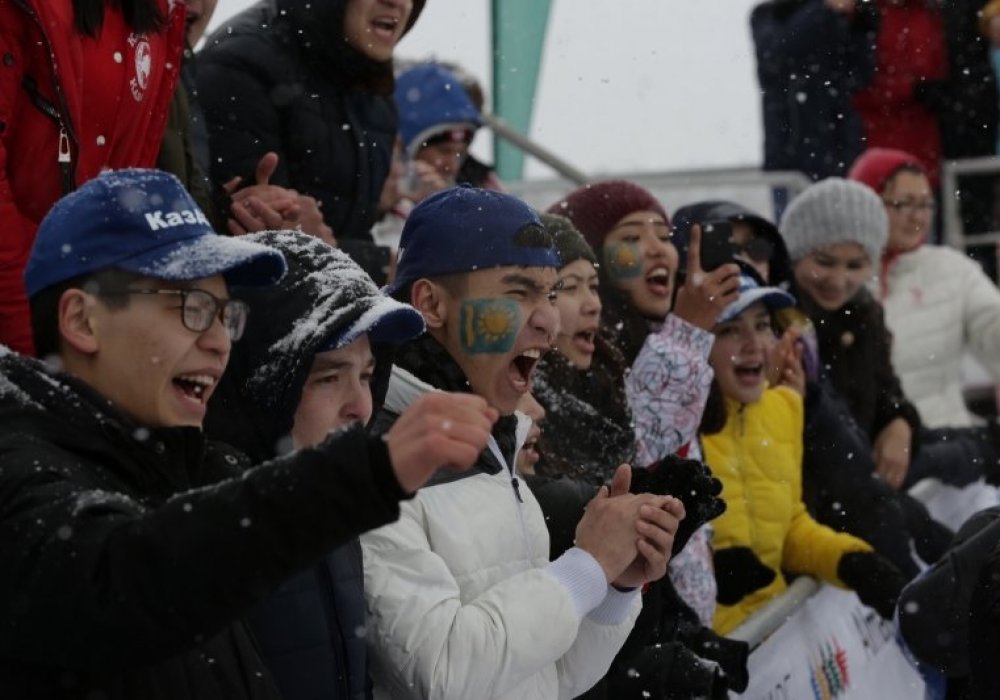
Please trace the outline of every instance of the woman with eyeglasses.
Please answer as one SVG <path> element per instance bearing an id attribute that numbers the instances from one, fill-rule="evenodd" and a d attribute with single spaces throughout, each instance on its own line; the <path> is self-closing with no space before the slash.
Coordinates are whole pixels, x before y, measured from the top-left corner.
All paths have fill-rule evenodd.
<path id="1" fill-rule="evenodd" d="M 893 335 L 891 360 L 907 397 L 916 405 L 923 423 L 932 428 L 973 426 L 983 422 L 968 409 L 963 396 L 963 356 L 971 353 L 1000 378 L 1000 292 L 975 261 L 958 251 L 927 242 L 934 213 L 934 198 L 926 169 L 915 156 L 900 150 L 873 148 L 862 154 L 850 169 L 849 178 L 869 186 L 883 199 L 889 222 L 888 242 L 882 257 L 878 291 L 885 313 L 886 324 Z"/>
<path id="2" fill-rule="evenodd" d="M 779 226 L 793 263 L 794 288 L 801 310 L 808 314 L 816 334 L 821 373 L 827 376 L 849 412 L 870 441 L 876 477 L 895 490 L 903 490 L 930 476 L 956 487 L 969 486 L 985 476 L 991 483 L 1000 483 L 1000 432 L 995 425 L 928 429 L 900 382 L 892 356 L 894 349 L 923 343 L 923 336 L 935 336 L 952 322 L 929 314 L 918 321 L 909 337 L 893 337 L 876 294 L 869 289 L 889 240 L 890 222 L 884 202 L 872 189 L 856 181 L 830 177 L 807 188 L 789 204 Z M 950 513 L 936 513 L 946 525 L 957 526 L 977 507 L 965 502 Z M 943 347 L 931 352 L 953 352 L 959 365 L 961 346 L 950 349 Z M 910 286 L 900 292 L 916 299 L 924 294 Z M 930 307 L 935 297 L 926 296 L 923 301 Z M 947 275 L 944 265 L 934 274 Z M 935 557 L 920 555 L 928 564 Z"/>

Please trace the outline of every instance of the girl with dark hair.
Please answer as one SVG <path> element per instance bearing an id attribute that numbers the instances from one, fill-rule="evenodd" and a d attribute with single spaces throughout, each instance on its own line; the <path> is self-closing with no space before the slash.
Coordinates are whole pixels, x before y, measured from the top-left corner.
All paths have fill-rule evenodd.
<path id="1" fill-rule="evenodd" d="M 582 186 L 549 208 L 549 212 L 566 216 L 582 234 L 598 258 L 602 325 L 609 331 L 610 344 L 622 355 L 626 364 L 625 392 L 633 417 L 636 444 L 634 464 L 646 466 L 675 453 L 698 459 L 700 455 L 695 439 L 712 378 L 708 358 L 714 338 L 709 331 L 721 310 L 737 296 L 738 267 L 726 264 L 708 273 L 700 269 L 700 231 L 691 244 L 699 253 L 689 256 L 689 273 L 674 302 L 674 287 L 679 255 L 671 242 L 672 232 L 669 218 L 659 201 L 642 187 L 630 181 L 610 180 Z M 684 550 L 670 561 L 670 577 L 681 597 L 710 625 L 715 603 L 715 586 L 711 571 L 708 528 L 697 530 Z"/>
<path id="2" fill-rule="evenodd" d="M 185 4 L 169 0 L 19 0 L 0 5 L 0 159 L 0 219 L 5 225 L 0 237 L 0 342 L 30 355 L 33 345 L 22 276 L 39 222 L 56 200 L 104 170 L 128 167 L 150 167 L 155 164 L 179 70 L 183 46 Z"/>

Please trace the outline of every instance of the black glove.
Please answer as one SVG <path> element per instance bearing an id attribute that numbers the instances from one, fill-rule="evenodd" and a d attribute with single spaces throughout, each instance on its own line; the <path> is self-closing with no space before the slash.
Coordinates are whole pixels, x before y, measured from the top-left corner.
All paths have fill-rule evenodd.
<path id="1" fill-rule="evenodd" d="M 850 552 L 841 556 L 837 572 L 838 576 L 847 586 L 855 591 L 862 603 L 876 610 L 881 617 L 888 620 L 892 619 L 900 593 L 907 582 L 906 577 L 889 561 L 875 552 Z"/>
<path id="2" fill-rule="evenodd" d="M 670 456 L 647 468 L 632 469 L 631 493 L 651 493 L 657 495 L 671 495 L 682 501 L 686 514 L 680 523 L 671 548 L 674 556 L 683 549 L 693 532 L 706 522 L 722 514 L 725 510 L 725 502 L 718 497 L 722 489 L 722 483 L 713 476 L 709 468 L 698 461 Z"/>
<path id="3" fill-rule="evenodd" d="M 717 666 L 698 657 L 689 649 L 679 642 L 669 642 L 645 647 L 637 657 L 629 659 L 627 664 L 616 664 L 609 675 L 608 696 L 618 699 L 630 700 L 643 698 L 676 699 L 697 697 L 712 700 L 725 700 L 728 696 L 728 684 Z"/>
<path id="4" fill-rule="evenodd" d="M 715 550 L 713 555 L 717 590 L 717 601 L 725 605 L 734 605 L 747 595 L 772 583 L 777 573 L 762 562 L 749 547 L 737 546 Z"/>
<path id="5" fill-rule="evenodd" d="M 742 641 L 730 639 L 719 635 L 709 628 L 701 627 L 697 632 L 690 636 L 684 635 L 681 639 L 693 652 L 702 658 L 712 660 L 719 664 L 730 689 L 740 693 L 747 689 L 749 681 L 747 666 L 749 651 L 749 643 Z"/>

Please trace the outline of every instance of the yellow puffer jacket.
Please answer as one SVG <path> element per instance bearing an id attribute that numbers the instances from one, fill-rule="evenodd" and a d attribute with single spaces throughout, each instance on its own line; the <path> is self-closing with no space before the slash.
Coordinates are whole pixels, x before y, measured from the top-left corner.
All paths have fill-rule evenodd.
<path id="1" fill-rule="evenodd" d="M 841 554 L 872 549 L 867 543 L 851 535 L 839 533 L 814 521 L 806 511 L 801 494 L 801 477 L 803 406 L 801 395 L 785 387 L 766 389 L 760 401 L 746 406 L 727 399 L 727 423 L 720 433 L 702 437 L 706 461 L 723 485 L 722 497 L 727 503 L 727 511 L 713 522 L 715 549 L 737 546 L 749 546 L 763 563 L 778 573 L 771 584 L 748 595 L 733 606 L 717 605 L 713 627 L 724 635 L 740 624 L 747 616 L 787 587 L 782 570 L 810 575 L 843 587 L 836 573 Z"/>

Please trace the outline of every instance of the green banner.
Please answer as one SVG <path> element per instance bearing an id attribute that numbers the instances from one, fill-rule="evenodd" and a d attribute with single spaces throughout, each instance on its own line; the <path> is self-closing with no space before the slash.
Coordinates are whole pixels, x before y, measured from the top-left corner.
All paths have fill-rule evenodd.
<path id="1" fill-rule="evenodd" d="M 548 19 L 552 0 L 492 0 L 492 18 L 493 113 L 515 130 L 526 136 L 529 132 Z M 521 150 L 497 137 L 494 142 L 494 162 L 500 179 L 517 180 L 523 179 L 524 155 Z"/>

